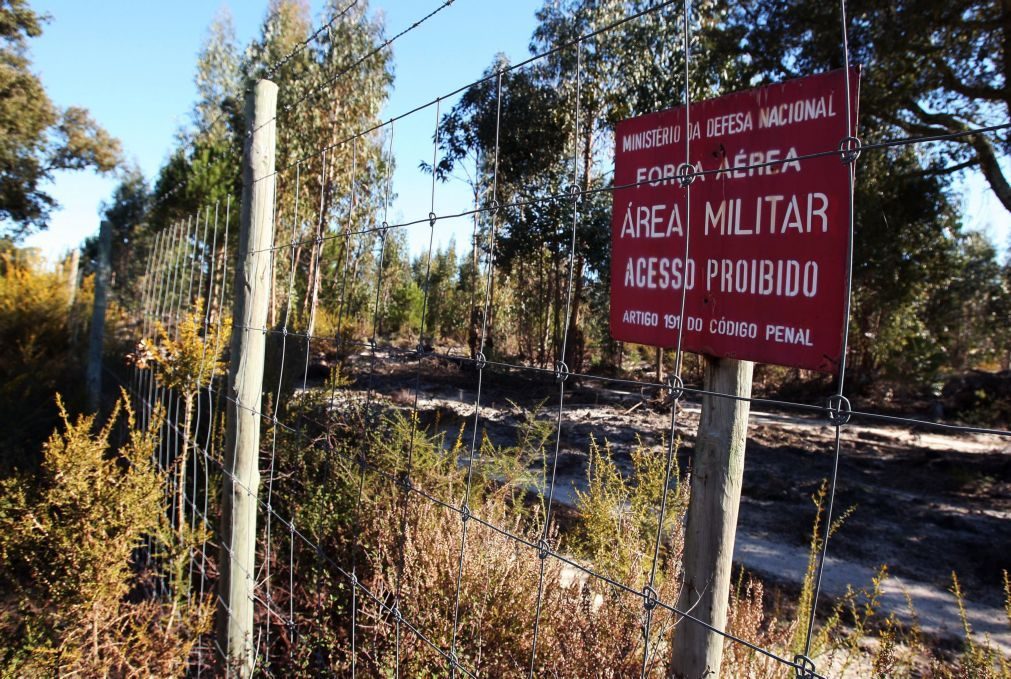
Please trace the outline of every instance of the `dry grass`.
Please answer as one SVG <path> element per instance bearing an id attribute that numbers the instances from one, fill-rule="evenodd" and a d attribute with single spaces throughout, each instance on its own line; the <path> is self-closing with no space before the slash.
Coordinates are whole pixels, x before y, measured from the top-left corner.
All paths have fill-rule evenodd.
<path id="1" fill-rule="evenodd" d="M 454 651 L 461 664 L 482 677 L 507 677 L 529 673 L 539 587 L 542 591 L 534 675 L 548 677 L 639 677 L 643 666 L 645 611 L 640 593 L 650 580 L 663 484 L 670 483 L 654 583 L 660 601 L 677 601 L 683 518 L 690 486 L 676 468 L 667 480 L 665 441 L 651 447 L 640 442 L 631 456 L 632 473 L 620 472 L 607 445 L 591 441 L 587 491 L 579 493 L 576 523 L 548 529 L 552 549 L 577 567 L 550 557 L 542 562 L 535 547 L 544 531 L 544 501 L 529 489 L 544 486 L 544 448 L 552 426 L 530 412 L 514 446 L 495 447 L 485 438 L 474 461 L 467 522 L 452 507 L 461 507 L 466 493 L 469 434 L 449 442 L 391 404 L 355 401 L 338 410 L 326 427 L 279 442 L 279 467 L 285 476 L 284 507 L 329 557 L 325 559 L 297 544 L 292 554 L 298 579 L 293 593 L 277 588 L 277 608 L 295 608 L 295 630 L 275 624 L 277 643 L 265 672 L 280 676 L 346 675 L 353 669 L 367 676 L 407 676 L 448 676 L 450 663 L 428 644 Z M 1006 662 L 989 648 L 970 647 L 955 657 L 943 658 L 919 641 L 919 630 L 902 628 L 893 617 L 882 617 L 878 601 L 886 568 L 872 582 L 835 602 L 815 629 L 811 653 L 821 669 L 879 676 L 984 677 L 1007 679 Z M 822 528 L 825 488 L 814 494 L 811 557 L 798 603 L 768 602 L 762 582 L 742 572 L 731 594 L 728 632 L 791 660 L 803 647 Z M 727 640 L 721 676 L 771 678 L 785 675 L 779 661 Z M 662 605 L 652 611 L 646 676 L 661 677 L 667 674 L 674 618 Z M 355 576 L 383 605 L 351 589 L 333 562 Z M 628 592 L 587 574 L 586 569 L 628 585 Z M 276 581 L 286 581 L 285 564 L 278 560 Z M 398 482 L 410 468 L 411 493 Z M 503 529 L 521 540 L 512 540 L 481 522 Z M 849 511 L 833 522 L 832 531 L 839 530 Z M 274 553 L 291 551 L 281 538 Z M 311 410 L 320 406 L 304 400 L 298 407 Z M 319 411 L 302 421 L 323 421 Z M 392 609 L 398 609 L 404 622 L 398 625 Z"/>

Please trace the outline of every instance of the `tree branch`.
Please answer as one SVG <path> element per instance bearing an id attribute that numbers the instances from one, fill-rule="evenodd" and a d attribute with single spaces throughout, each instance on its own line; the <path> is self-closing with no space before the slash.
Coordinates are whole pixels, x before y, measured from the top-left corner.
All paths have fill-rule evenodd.
<path id="1" fill-rule="evenodd" d="M 976 153 L 983 174 L 994 192 L 1007 211 L 1011 213 L 1011 187 L 1000 166 L 995 150 L 989 139 L 983 134 L 978 134 L 970 136 L 970 142 Z"/>
<path id="2" fill-rule="evenodd" d="M 946 167 L 930 168 L 907 175 L 913 177 L 925 177 L 952 174 L 969 168 L 977 164 L 977 158 L 972 159 Z"/>
<path id="3" fill-rule="evenodd" d="M 1000 166 L 997 154 L 992 144 L 984 133 L 967 135 L 958 142 L 970 146 L 975 152 L 974 162 L 979 165 L 981 171 L 994 193 L 1008 212 L 1011 212 L 1011 185 Z M 929 113 L 917 101 L 906 101 L 906 108 L 925 124 L 919 125 L 905 121 L 895 121 L 908 130 L 931 134 L 939 132 L 966 132 L 972 130 L 966 122 L 953 115 L 945 113 Z"/>
<path id="4" fill-rule="evenodd" d="M 956 93 L 971 99 L 981 99 L 991 101 L 1009 102 L 1009 93 L 1006 89 L 972 84 L 967 82 L 955 74 L 947 60 L 940 58 L 934 60 L 934 67 L 940 72 L 941 80 L 945 87 Z"/>

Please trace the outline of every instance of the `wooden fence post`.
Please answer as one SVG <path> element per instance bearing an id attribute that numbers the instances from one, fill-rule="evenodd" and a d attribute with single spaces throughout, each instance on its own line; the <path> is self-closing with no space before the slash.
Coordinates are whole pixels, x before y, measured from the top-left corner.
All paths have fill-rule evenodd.
<path id="1" fill-rule="evenodd" d="M 87 395 L 87 407 L 90 412 L 98 412 L 101 404 L 102 374 L 105 320 L 108 298 L 112 236 L 112 226 L 109 221 L 103 220 L 100 227 L 94 287 L 94 294 L 92 318 L 89 333 L 89 343 L 85 379 Z"/>
<path id="2" fill-rule="evenodd" d="M 242 195 L 227 395 L 227 432 L 222 489 L 221 542 L 217 631 L 220 648 L 226 655 L 227 671 L 246 678 L 253 673 L 253 600 L 259 472 L 258 467 L 266 324 L 272 269 L 273 224 L 277 86 L 272 82 L 260 79 L 246 101 L 247 137 L 244 150 Z"/>
<path id="3" fill-rule="evenodd" d="M 720 630 L 726 627 L 732 561 L 743 474 L 751 391 L 753 362 L 706 357 L 704 390 L 737 398 L 704 395 L 691 473 L 691 496 L 687 513 L 683 562 L 684 580 L 678 603 L 678 609 Z M 670 676 L 679 679 L 716 679 L 719 675 L 725 638 L 692 620 L 680 618 L 674 632 Z"/>
<path id="4" fill-rule="evenodd" d="M 76 248 L 72 251 L 69 266 L 69 271 L 67 272 L 68 294 L 68 308 L 72 308 L 76 299 L 78 287 L 79 270 L 80 252 L 80 248 Z"/>

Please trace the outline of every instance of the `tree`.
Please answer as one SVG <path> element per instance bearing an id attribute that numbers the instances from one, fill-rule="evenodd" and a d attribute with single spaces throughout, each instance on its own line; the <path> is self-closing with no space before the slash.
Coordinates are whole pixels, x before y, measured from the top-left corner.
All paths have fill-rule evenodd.
<path id="1" fill-rule="evenodd" d="M 989 135 L 975 134 L 944 142 L 867 150 L 858 161 L 855 202 L 854 301 L 851 332 L 852 368 L 864 386 L 881 376 L 895 376 L 905 382 L 929 382 L 944 368 L 966 367 L 961 351 L 945 354 L 937 343 L 952 340 L 933 300 L 951 294 L 945 290 L 959 274 L 963 239 L 958 211 L 949 195 L 952 175 L 972 167 L 981 170 L 1002 203 L 1011 210 L 1011 193 L 997 160 L 999 149 L 1009 150 L 1007 130 Z M 848 2 L 850 62 L 864 65 L 860 95 L 860 135 L 864 142 L 964 132 L 970 128 L 1007 121 L 1011 96 L 1007 86 L 1006 40 L 1011 40 L 1011 15 L 1006 4 L 988 0 L 961 0 L 945 3 L 917 0 L 878 3 L 868 0 Z M 837 5 L 806 0 L 773 0 L 741 3 L 727 16 L 727 27 L 739 40 L 737 48 L 749 57 L 741 69 L 746 82 L 761 84 L 844 66 L 841 17 Z"/>
<path id="2" fill-rule="evenodd" d="M 248 83 L 266 75 L 279 85 L 277 160 L 278 201 L 277 219 L 279 238 L 297 243 L 276 257 L 278 269 L 285 278 L 294 267 L 297 285 L 291 305 L 297 323 L 311 334 L 320 298 L 340 297 L 340 290 L 357 287 L 361 262 L 355 257 L 344 280 L 343 264 L 351 252 L 367 252 L 375 242 L 374 234 L 353 235 L 375 225 L 373 218 L 385 199 L 388 158 L 384 152 L 385 130 L 363 135 L 366 130 L 377 128 L 380 111 L 392 82 L 390 53 L 384 49 L 361 61 L 381 44 L 382 20 L 368 16 L 368 4 L 360 1 L 350 9 L 335 0 L 326 3 L 324 14 L 332 18 L 325 32 L 310 41 L 308 6 L 296 0 L 272 0 L 260 37 L 247 49 L 241 68 Z M 345 234 L 341 237 L 319 240 L 330 233 L 332 223 Z M 278 319 L 279 299 L 273 301 L 271 319 Z M 323 276 L 323 266 L 334 266 L 333 275 Z"/>
<path id="3" fill-rule="evenodd" d="M 212 23 L 198 58 L 195 80 L 198 97 L 191 114 L 192 124 L 178 132 L 178 146 L 160 172 L 155 186 L 153 223 L 163 224 L 186 218 L 207 205 L 226 201 L 229 196 L 241 194 L 241 160 L 243 132 L 243 83 L 231 14 L 223 10 Z"/>
<path id="4" fill-rule="evenodd" d="M 0 0 L 0 221 L 6 222 L 3 230 L 18 239 L 46 227 L 49 215 L 57 205 L 55 199 L 46 192 L 45 186 L 57 171 L 94 169 L 100 172 L 112 172 L 120 162 L 120 144 L 95 122 L 84 108 L 75 107 L 60 109 L 50 100 L 40 80 L 30 69 L 31 63 L 28 57 L 28 39 L 40 36 L 45 19 L 33 11 L 25 0 Z"/>
<path id="5" fill-rule="evenodd" d="M 443 180 L 461 163 L 475 162 L 486 184 L 495 168 L 495 146 L 498 142 L 497 179 L 499 201 L 505 203 L 497 246 L 497 261 L 517 286 L 534 285 L 517 296 L 525 301 L 513 306 L 520 327 L 541 335 L 539 339 L 521 338 L 522 354 L 534 349 L 543 364 L 545 336 L 550 333 L 553 359 L 564 359 L 571 370 L 580 370 L 585 342 L 583 310 L 591 299 L 590 314 L 606 314 L 605 298 L 592 289 L 606 284 L 609 273 L 609 175 L 614 124 L 624 118 L 681 104 L 684 97 L 683 13 L 680 7 L 653 11 L 609 29 L 623 18 L 654 6 L 646 0 L 549 0 L 537 11 L 538 25 L 531 39 L 531 52 L 548 56 L 523 69 L 504 71 L 509 65 L 501 57 L 485 72 L 486 78 L 468 90 L 442 123 L 443 159 L 436 171 Z M 692 16 L 692 98 L 711 95 L 740 81 L 739 53 L 725 47 L 732 41 L 721 26 L 726 10 L 709 1 L 697 4 Z M 568 284 L 573 206 L 571 199 L 558 198 L 573 189 L 581 191 L 572 265 L 572 288 Z M 546 305 L 529 303 L 538 290 L 547 290 L 550 300 Z M 563 333 L 569 338 L 564 356 L 559 355 Z M 496 76 L 501 70 L 501 99 L 499 103 Z"/>
<path id="6" fill-rule="evenodd" d="M 857 0 L 848 4 L 850 22 L 849 43 L 852 60 L 869 66 L 864 73 L 861 101 L 862 118 L 873 120 L 873 126 L 903 136 L 945 135 L 1005 122 L 1011 117 L 1011 89 L 1007 80 L 1011 69 L 1011 8 L 1003 0 L 957 0 L 949 3 L 932 0 L 899 0 L 884 3 L 867 0 Z M 765 79 L 795 76 L 812 70 L 842 66 L 841 25 L 837 5 L 809 0 L 753 1 L 739 4 L 729 20 L 736 30 L 746 37 L 742 45 L 752 57 L 754 72 Z M 1011 187 L 999 160 L 1011 150 L 1011 133 L 1006 129 L 990 134 L 974 134 L 933 145 L 931 171 L 947 174 L 972 167 L 980 170 L 1005 208 L 1011 211 Z"/>
<path id="7" fill-rule="evenodd" d="M 344 2 L 328 2 L 324 8 L 326 30 L 310 36 L 311 19 L 307 3 L 300 0 L 271 0 L 258 36 L 242 50 L 237 46 L 229 15 L 220 14 L 210 28 L 198 62 L 196 81 L 199 97 L 194 107 L 192 127 L 180 132 L 178 146 L 160 172 L 155 188 L 153 229 L 189 216 L 241 191 L 240 161 L 246 132 L 243 111 L 245 95 L 259 78 L 268 78 L 278 84 L 275 223 L 277 243 L 294 244 L 276 251 L 269 323 L 304 328 L 312 335 L 317 312 L 343 316 L 342 324 L 365 308 L 372 250 L 376 244 L 374 217 L 386 199 L 388 168 L 385 131 L 378 128 L 378 116 L 392 81 L 390 51 L 375 51 L 382 41 L 382 20 L 369 16 L 366 1 L 347 9 Z M 334 309 L 320 309 L 321 301 Z"/>
<path id="8" fill-rule="evenodd" d="M 994 247 L 981 234 L 973 232 L 959 239 L 946 282 L 934 290 L 925 308 L 933 331 L 951 369 L 959 372 L 989 364 L 1005 359 L 1008 351 L 1008 315 L 1011 310 L 1011 297 L 1003 279 L 1006 269 L 997 262 Z"/>
<path id="9" fill-rule="evenodd" d="M 111 223 L 113 231 L 111 255 L 111 284 L 114 289 L 132 299 L 138 293 L 133 283 L 143 275 L 149 242 L 147 224 L 150 201 L 150 190 L 141 170 L 136 166 L 125 168 L 110 200 L 102 203 L 101 210 L 103 218 Z M 86 239 L 81 249 L 84 262 L 83 270 L 86 274 L 93 272 L 98 256 L 98 234 Z"/>
<path id="10" fill-rule="evenodd" d="M 901 147 L 863 155 L 858 162 L 854 223 L 853 302 L 850 337 L 851 355 L 850 368 L 858 386 L 868 386 L 879 377 L 898 378 L 906 382 L 930 382 L 941 365 L 928 329 L 930 321 L 923 312 L 923 305 L 933 292 L 948 285 L 953 268 L 960 224 L 957 211 L 949 200 L 943 177 L 923 173 L 914 148 Z"/>

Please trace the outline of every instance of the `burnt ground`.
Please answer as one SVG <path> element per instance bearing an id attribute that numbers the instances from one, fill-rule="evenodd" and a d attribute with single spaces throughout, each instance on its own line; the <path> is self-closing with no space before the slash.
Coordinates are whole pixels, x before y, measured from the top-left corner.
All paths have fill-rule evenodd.
<path id="1" fill-rule="evenodd" d="M 899 426 L 856 417 L 842 429 L 835 514 L 853 509 L 830 541 L 824 588 L 827 595 L 842 595 L 847 584 L 865 588 L 879 565 L 887 564 L 891 576 L 883 604 L 908 620 L 907 593 L 912 597 L 925 632 L 957 637 L 961 629 L 950 588 L 952 571 L 956 572 L 969 601 L 974 629 L 993 634 L 994 640 L 1011 650 L 1011 631 L 1002 613 L 1002 570 L 1011 570 L 1011 438 L 987 434 L 950 433 L 923 426 Z M 735 558 L 744 566 L 791 590 L 803 576 L 815 513 L 812 496 L 832 472 L 836 430 L 821 417 L 758 405 L 752 407 Z M 600 380 L 567 381 L 561 425 L 556 496 L 564 511 L 574 511 L 576 488 L 584 487 L 590 437 L 610 442 L 617 463 L 627 470 L 637 437 L 658 449 L 670 423 L 670 407 L 652 390 Z M 383 355 L 370 384 L 395 403 L 411 404 L 417 386 L 421 421 L 447 429 L 451 441 L 462 427 L 472 427 L 477 373 L 467 362 L 429 356 L 419 362 L 416 357 Z M 498 445 L 514 442 L 517 427 L 532 413 L 554 425 L 560 392 L 553 374 L 490 366 L 484 371 L 480 428 Z M 685 398 L 677 416 L 683 443 L 678 454 L 682 473 L 689 471 L 700 402 Z M 356 358 L 356 389 L 369 384 L 367 354 Z M 905 414 L 922 419 L 924 412 Z"/>

